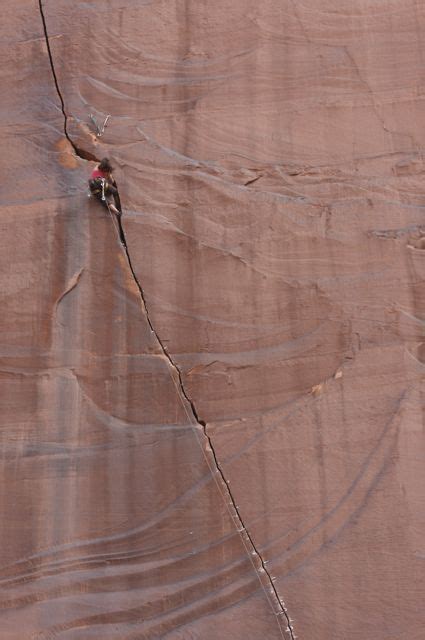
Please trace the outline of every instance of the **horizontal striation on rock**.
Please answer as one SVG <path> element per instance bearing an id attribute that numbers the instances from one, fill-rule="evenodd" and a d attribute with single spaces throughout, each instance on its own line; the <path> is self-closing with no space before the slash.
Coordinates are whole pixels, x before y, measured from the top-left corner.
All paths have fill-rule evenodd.
<path id="1" fill-rule="evenodd" d="M 425 8 L 413 0 L 283 0 L 202 3 L 188 0 L 81 2 L 23 0 L 4 11 L 1 40 L 3 101 L 0 126 L 3 143 L 1 205 L 1 407 L 0 639 L 60 638 L 64 640 L 166 638 L 172 639 L 347 638 L 422 638 L 424 622 L 423 391 L 425 309 L 423 83 Z M 121 196 L 126 247 L 121 246 L 111 219 L 84 194 L 92 158 L 112 157 Z M 102 137 L 96 137 L 90 115 L 99 123 L 110 117 Z"/>

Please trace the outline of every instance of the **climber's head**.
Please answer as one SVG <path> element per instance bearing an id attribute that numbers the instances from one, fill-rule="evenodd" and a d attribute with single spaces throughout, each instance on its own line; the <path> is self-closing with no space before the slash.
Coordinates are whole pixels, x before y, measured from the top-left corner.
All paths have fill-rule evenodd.
<path id="1" fill-rule="evenodd" d="M 98 167 L 100 170 L 106 173 L 112 173 L 113 169 L 108 158 L 106 158 L 106 157 L 102 159 Z"/>

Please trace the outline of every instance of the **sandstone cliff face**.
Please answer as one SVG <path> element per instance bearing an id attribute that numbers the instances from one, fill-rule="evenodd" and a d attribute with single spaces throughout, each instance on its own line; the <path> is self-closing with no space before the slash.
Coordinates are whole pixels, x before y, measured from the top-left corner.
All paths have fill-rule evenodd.
<path id="1" fill-rule="evenodd" d="M 2 81 L 1 312 L 0 639 L 9 640 L 60 638 L 64 640 L 165 638 L 257 640 L 263 638 L 413 640 L 423 638 L 425 535 L 423 399 L 425 295 L 424 206 L 424 59 L 425 7 L 413 0 L 288 0 L 199 2 L 194 0 L 118 1 L 21 0 L 3 9 L 1 28 Z M 106 155 L 114 161 L 123 207 L 124 248 L 107 213 L 85 195 L 90 160 Z M 112 115 L 101 139 L 94 136 L 90 113 L 100 122 Z"/>

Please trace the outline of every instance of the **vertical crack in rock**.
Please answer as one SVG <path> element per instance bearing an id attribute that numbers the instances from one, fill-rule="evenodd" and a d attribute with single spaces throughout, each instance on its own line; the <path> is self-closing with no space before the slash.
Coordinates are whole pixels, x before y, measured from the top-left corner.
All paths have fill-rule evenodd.
<path id="1" fill-rule="evenodd" d="M 60 88 L 56 72 L 51 49 L 42 0 L 38 0 L 40 15 L 43 27 L 44 34 L 49 60 L 56 91 L 60 101 L 61 109 L 64 119 L 64 134 L 77 156 L 85 160 L 92 161 L 99 161 L 94 155 L 79 148 L 72 140 L 68 132 L 68 116 L 65 109 L 65 103 Z"/>
<path id="2" fill-rule="evenodd" d="M 119 226 L 120 238 L 124 248 L 131 273 L 138 289 L 147 321 L 159 344 L 164 355 L 177 376 L 180 394 L 190 407 L 194 419 L 201 427 L 206 442 L 210 449 L 216 471 L 220 477 L 222 485 L 234 512 L 233 517 L 237 528 L 240 533 L 245 535 L 244 545 L 250 547 L 250 552 L 256 559 L 259 566 L 255 567 L 261 583 L 265 589 L 266 586 L 261 578 L 260 572 L 264 574 L 266 583 L 274 597 L 279 610 L 276 615 L 284 616 L 287 626 L 286 630 L 290 635 L 291 640 L 295 639 L 292 623 L 284 603 L 281 599 L 275 586 L 274 580 L 266 566 L 266 562 L 263 558 L 250 533 L 245 524 L 222 467 L 219 462 L 215 448 L 211 438 L 207 431 L 207 425 L 200 417 L 193 401 L 188 394 L 183 383 L 181 370 L 167 351 L 165 346 L 155 329 L 150 316 L 144 291 L 140 283 L 133 267 L 121 219 L 119 219 Z"/>
<path id="3" fill-rule="evenodd" d="M 285 619 L 287 626 L 286 631 L 292 640 L 296 640 L 291 620 L 284 603 L 280 597 L 274 583 L 274 579 L 267 568 L 266 563 L 245 524 L 222 467 L 219 462 L 213 442 L 207 431 L 207 425 L 200 417 L 193 401 L 189 396 L 184 386 L 181 371 L 168 352 L 164 344 L 155 329 L 150 317 L 144 291 L 134 270 L 121 220 L 118 217 L 118 227 L 120 239 L 126 254 L 127 261 L 133 278 L 139 292 L 143 308 L 150 328 L 156 338 L 164 356 L 177 376 L 179 393 L 190 408 L 194 419 L 201 428 L 206 442 L 211 452 L 216 472 L 219 476 L 225 493 L 230 502 L 234 513 L 232 514 L 236 527 L 242 538 L 244 533 L 244 545 L 248 552 L 257 560 L 258 566 L 253 563 L 261 584 L 265 591 L 269 588 L 279 611 L 274 610 L 275 615 Z M 68 132 L 68 116 L 66 112 L 64 100 L 59 85 L 52 54 L 42 0 L 38 0 L 39 8 L 50 65 L 55 86 L 60 102 L 64 120 L 64 134 L 78 157 L 88 161 L 99 161 L 93 154 L 79 148 L 73 141 Z M 265 585 L 261 577 L 261 572 L 265 577 Z M 111 216 L 115 215 L 109 210 Z M 255 178 L 252 182 L 260 178 Z M 281 629 L 282 625 L 278 622 Z"/>

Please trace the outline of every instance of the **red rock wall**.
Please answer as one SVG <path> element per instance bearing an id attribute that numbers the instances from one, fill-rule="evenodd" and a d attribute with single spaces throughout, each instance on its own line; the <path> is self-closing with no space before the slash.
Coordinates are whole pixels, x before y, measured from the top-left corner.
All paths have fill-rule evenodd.
<path id="1" fill-rule="evenodd" d="M 423 112 L 425 7 L 414 0 L 268 0 L 264 2 L 119 1 L 21 0 L 3 9 L 1 28 L 1 235 L 1 325 L 0 640 L 244 639 L 363 640 L 418 640 L 423 637 L 425 584 L 423 394 L 425 297 L 425 254 L 424 119 Z M 111 156 L 120 188 L 126 248 L 122 247 L 108 213 L 86 198 L 85 185 L 94 157 Z M 88 114 L 100 121 L 111 115 L 103 136 L 96 140 Z"/>

